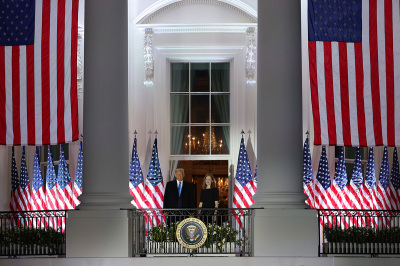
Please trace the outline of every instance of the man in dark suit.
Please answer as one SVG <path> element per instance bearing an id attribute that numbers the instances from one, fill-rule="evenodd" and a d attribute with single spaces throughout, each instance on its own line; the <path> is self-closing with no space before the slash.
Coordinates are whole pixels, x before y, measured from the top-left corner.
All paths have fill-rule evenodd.
<path id="1" fill-rule="evenodd" d="M 168 182 L 166 186 L 164 197 L 164 208 L 172 208 L 176 209 L 195 208 L 194 189 L 193 184 L 184 180 L 184 169 L 179 168 L 175 170 L 175 180 Z M 179 221 L 188 216 L 189 212 L 181 210 L 183 211 L 170 211 L 168 214 L 167 224 L 171 223 L 169 222 Z"/>

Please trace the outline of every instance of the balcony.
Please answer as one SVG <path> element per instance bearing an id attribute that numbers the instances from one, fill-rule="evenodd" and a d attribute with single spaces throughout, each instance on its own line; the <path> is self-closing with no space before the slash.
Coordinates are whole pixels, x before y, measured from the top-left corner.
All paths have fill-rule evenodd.
<path id="1" fill-rule="evenodd" d="M 63 210 L 55 211 L 32 211 L 0 212 L 0 256 L 12 257 L 23 256 L 65 256 L 66 252 L 66 228 L 65 224 L 67 211 Z"/>
<path id="2" fill-rule="evenodd" d="M 132 251 L 133 256 L 160 256 L 177 255 L 192 256 L 196 255 L 253 256 L 253 247 L 252 242 L 254 234 L 253 230 L 254 216 L 254 209 L 243 209 L 221 208 L 214 214 L 214 209 L 135 209 L 129 210 L 129 217 L 132 221 L 131 226 L 133 240 Z M 204 242 L 198 245 L 185 245 L 179 237 L 182 223 L 190 220 L 203 224 L 205 230 L 200 229 L 202 235 L 197 234 L 197 237 L 205 237 Z M 194 226 L 192 230 L 198 230 Z"/>
<path id="3" fill-rule="evenodd" d="M 318 210 L 319 232 L 319 245 L 318 252 L 319 256 L 340 255 L 368 255 L 375 257 L 382 255 L 400 255 L 400 211 L 396 210 L 332 210 L 323 210 Z"/>

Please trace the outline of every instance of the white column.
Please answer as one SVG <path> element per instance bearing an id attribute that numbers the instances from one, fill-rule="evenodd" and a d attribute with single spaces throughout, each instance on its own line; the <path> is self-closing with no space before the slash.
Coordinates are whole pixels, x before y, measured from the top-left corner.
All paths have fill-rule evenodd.
<path id="1" fill-rule="evenodd" d="M 258 59 L 257 126 L 258 144 L 257 148 L 258 158 L 258 189 L 255 199 L 255 207 L 263 207 L 264 209 L 256 211 L 254 226 L 255 233 L 254 242 L 254 250 L 255 256 L 317 256 L 318 240 L 318 228 L 315 210 L 305 210 L 305 196 L 302 191 L 302 111 L 301 18 L 300 1 L 286 0 L 270 0 L 268 1 L 258 1 Z"/>
<path id="2" fill-rule="evenodd" d="M 128 257 L 130 252 L 129 243 L 129 222 L 126 210 L 119 210 L 123 208 L 130 208 L 129 181 L 128 173 L 129 169 L 128 116 L 128 36 L 127 32 L 128 24 L 128 7 L 127 0 L 114 1 L 110 0 L 85 0 L 85 21 L 84 86 L 85 90 L 84 99 L 84 157 L 83 180 L 83 194 L 79 198 L 82 202 L 78 210 L 69 212 L 67 222 L 67 257 Z"/>
<path id="3" fill-rule="evenodd" d="M 85 90 L 84 101 L 84 158 L 82 203 L 81 208 L 94 207 L 117 209 L 125 206 L 129 206 L 130 198 L 128 187 L 129 155 L 128 126 L 128 37 L 127 33 L 128 23 L 127 1 L 95 0 L 85 0 L 85 23 L 84 86 Z"/>

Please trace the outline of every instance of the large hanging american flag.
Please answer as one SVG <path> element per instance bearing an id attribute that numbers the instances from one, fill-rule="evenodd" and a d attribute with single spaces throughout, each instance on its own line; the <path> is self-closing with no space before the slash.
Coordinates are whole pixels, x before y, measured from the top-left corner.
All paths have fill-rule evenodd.
<path id="1" fill-rule="evenodd" d="M 129 193 L 135 198 L 130 202 L 138 209 L 143 209 L 148 208 L 147 204 L 147 200 L 144 194 L 144 179 L 137 152 L 137 140 L 135 136 L 132 152 L 129 171 Z"/>
<path id="2" fill-rule="evenodd" d="M 0 19 L 4 24 L 0 28 L 0 144 L 15 145 L 32 145 L 55 144 L 69 142 L 78 139 L 78 134 L 77 73 L 77 62 L 78 12 L 79 0 L 14 0 L 2 5 Z"/>
<path id="3" fill-rule="evenodd" d="M 311 208 L 315 208 L 314 195 L 314 184 L 312 166 L 311 156 L 309 146 L 309 140 L 307 136 L 303 148 L 303 191 L 308 197 L 305 201 L 305 203 L 309 205 Z"/>
<path id="4" fill-rule="evenodd" d="M 400 146 L 400 116 L 394 116 L 400 112 L 400 35 L 400 9 L 398 0 L 381 1 L 381 0 L 326 1 L 308 0 L 308 46 L 311 96 L 314 126 L 314 139 L 316 145 L 375 146 L 379 145 Z"/>

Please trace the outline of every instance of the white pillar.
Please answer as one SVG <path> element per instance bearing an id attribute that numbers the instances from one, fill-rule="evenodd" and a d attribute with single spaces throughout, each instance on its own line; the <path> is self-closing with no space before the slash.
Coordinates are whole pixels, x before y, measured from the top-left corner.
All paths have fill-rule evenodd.
<path id="1" fill-rule="evenodd" d="M 128 257 L 130 252 L 129 245 L 129 232 L 127 211 L 120 208 L 130 208 L 129 181 L 128 103 L 128 36 L 127 32 L 128 24 L 128 7 L 127 0 L 114 1 L 110 0 L 85 0 L 85 23 L 84 86 L 85 90 L 84 101 L 84 157 L 83 180 L 83 194 L 79 198 L 82 202 L 78 210 L 69 212 L 67 222 L 67 257 Z"/>
<path id="2" fill-rule="evenodd" d="M 302 191 L 302 104 L 301 49 L 301 18 L 300 1 L 286 0 L 270 0 L 268 1 L 258 1 L 258 51 L 257 134 L 259 138 L 257 149 L 258 157 L 258 189 L 255 199 L 255 207 L 263 207 L 263 210 L 256 210 L 254 250 L 256 256 L 317 256 L 318 228 L 314 210 L 305 210 L 305 196 Z"/>
<path id="3" fill-rule="evenodd" d="M 128 205 L 131 199 L 128 188 L 129 154 L 128 127 L 128 42 L 128 18 L 127 1 L 95 0 L 85 0 L 85 23 L 84 86 L 85 90 L 84 101 L 84 158 L 82 203 L 81 208 L 97 208 L 118 209 Z"/>

